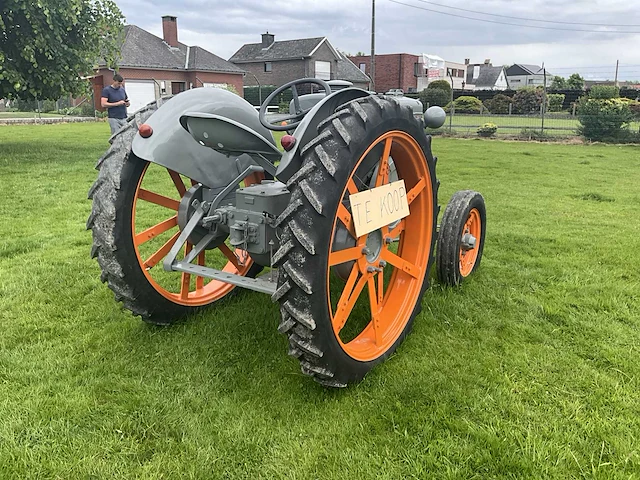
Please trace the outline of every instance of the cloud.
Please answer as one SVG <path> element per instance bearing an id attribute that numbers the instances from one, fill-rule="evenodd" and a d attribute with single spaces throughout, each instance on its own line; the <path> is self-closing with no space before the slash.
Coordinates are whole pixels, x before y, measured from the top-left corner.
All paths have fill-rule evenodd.
<path id="1" fill-rule="evenodd" d="M 564 74 L 563 67 L 615 67 L 616 58 L 624 64 L 640 65 L 640 49 L 631 47 L 639 44 L 640 35 L 582 32 L 551 29 L 584 30 L 607 30 L 607 27 L 533 22 L 515 19 L 479 15 L 463 10 L 473 10 L 507 16 L 568 22 L 617 25 L 624 24 L 640 24 L 640 14 L 634 3 L 623 0 L 530 0 L 526 2 L 515 2 L 508 0 L 492 0 L 471 3 L 465 0 L 433 0 L 454 8 L 445 8 L 418 0 L 397 0 L 415 7 L 400 5 L 389 0 L 376 0 L 376 53 L 433 53 L 453 61 L 469 58 L 476 63 L 490 57 L 494 64 L 531 63 L 544 63 Z M 231 2 L 212 2 L 208 0 L 188 0 L 178 3 L 165 0 L 119 0 L 118 4 L 129 22 L 162 37 L 161 15 L 177 15 L 180 41 L 192 45 L 199 45 L 226 59 L 246 43 L 257 43 L 265 31 L 275 34 L 277 40 L 326 36 L 336 48 L 346 52 L 370 51 L 371 31 L 371 0 L 235 0 Z M 495 22 L 542 26 L 548 29 L 481 22 L 427 11 L 422 9 L 436 10 L 456 15 L 485 19 Z M 640 32 L 639 26 L 619 29 Z M 631 70 L 627 69 L 632 78 L 640 77 Z"/>

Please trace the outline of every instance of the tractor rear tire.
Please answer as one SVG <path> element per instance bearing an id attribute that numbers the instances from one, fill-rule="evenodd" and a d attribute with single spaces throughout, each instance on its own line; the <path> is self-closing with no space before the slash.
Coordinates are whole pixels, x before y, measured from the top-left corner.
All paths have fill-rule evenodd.
<path id="1" fill-rule="evenodd" d="M 486 212 L 484 199 L 479 192 L 464 190 L 455 193 L 445 209 L 439 231 L 436 255 L 436 269 L 437 277 L 441 283 L 451 286 L 459 286 L 465 278 L 475 272 L 479 265 L 482 257 L 486 230 Z M 474 246 L 465 242 L 465 235 L 472 235 Z"/>
<path id="2" fill-rule="evenodd" d="M 154 246 L 152 257 L 142 252 L 142 244 L 159 240 L 161 234 L 168 235 L 172 231 L 165 226 L 171 225 L 174 231 L 177 227 L 177 206 L 189 187 L 177 173 L 136 157 L 130 148 L 140 125 L 161 105 L 161 100 L 148 105 L 129 118 L 127 124 L 109 139 L 111 146 L 98 162 L 96 168 L 99 172 L 98 178 L 89 191 L 88 197 L 93 201 L 91 213 L 87 221 L 87 229 L 92 229 L 93 243 L 91 254 L 97 260 L 102 270 L 101 279 L 114 292 L 115 300 L 123 303 L 124 307 L 147 322 L 159 325 L 167 325 L 212 303 L 232 292 L 234 285 L 209 282 L 205 286 L 203 277 L 196 277 L 194 281 L 189 275 L 176 272 L 161 272 L 162 260 L 168 251 L 167 245 L 176 240 L 178 232 L 160 249 Z M 174 193 L 179 199 L 157 196 L 155 200 L 147 196 L 157 194 L 142 188 L 145 176 L 152 168 L 166 171 L 161 173 L 168 183 L 175 183 Z M 138 222 L 146 221 L 141 214 L 136 217 L 136 204 L 148 203 L 160 210 L 163 222 L 150 222 L 156 226 L 146 229 L 148 235 L 140 233 Z M 256 276 L 262 269 L 249 258 L 245 266 L 235 268 L 230 259 L 225 270 L 248 276 Z M 171 291 L 155 279 L 156 272 L 162 275 L 172 275 L 171 281 L 178 285 Z M 232 252 L 227 249 L 225 256 L 232 257 Z"/>
<path id="3" fill-rule="evenodd" d="M 280 247 L 273 259 L 279 267 L 277 289 L 272 299 L 280 304 L 282 319 L 278 330 L 289 338 L 289 354 L 299 359 L 302 371 L 324 386 L 341 387 L 360 380 L 375 366 L 390 356 L 406 336 L 421 308 L 421 299 L 428 286 L 436 235 L 438 183 L 435 174 L 435 161 L 430 152 L 430 140 L 410 110 L 389 97 L 368 96 L 345 104 L 343 108 L 319 124 L 317 137 L 301 148 L 302 168 L 286 182 L 291 192 L 290 204 L 276 222 L 283 227 Z M 381 172 L 376 187 L 388 183 L 389 157 L 393 159 L 400 180 L 404 180 L 410 208 L 410 215 L 359 238 L 354 234 L 349 195 L 369 189 L 371 173 L 378 165 Z M 354 240 L 337 247 L 336 232 L 347 227 Z M 335 273 L 336 264 L 347 270 L 346 282 Z"/>

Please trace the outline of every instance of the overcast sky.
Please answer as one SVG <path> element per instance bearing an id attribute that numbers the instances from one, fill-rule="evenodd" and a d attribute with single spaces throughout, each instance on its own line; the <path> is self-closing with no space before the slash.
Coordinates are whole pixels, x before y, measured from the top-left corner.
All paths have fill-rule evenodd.
<path id="1" fill-rule="evenodd" d="M 586 78 L 614 79 L 616 60 L 620 61 L 619 80 L 640 80 L 640 7 L 638 0 L 432 0 L 376 0 L 376 53 L 436 54 L 448 60 L 462 62 L 468 57 L 475 64 L 490 58 L 494 65 L 521 63 L 544 64 L 551 73 L 565 76 L 578 71 Z M 189 45 L 198 45 L 226 59 L 246 43 L 259 43 L 261 34 L 269 30 L 279 40 L 326 36 L 337 50 L 354 54 L 359 51 L 371 53 L 371 0 L 184 0 L 180 2 L 165 0 L 116 0 L 128 22 L 162 37 L 161 15 L 178 16 L 178 36 L 180 41 Z M 548 22 L 535 22 L 507 17 L 544 20 Z M 480 18 L 495 23 L 483 22 L 460 17 Z M 522 25 L 533 25 L 545 28 L 529 28 Z M 630 33 L 609 33 L 617 30 Z"/>

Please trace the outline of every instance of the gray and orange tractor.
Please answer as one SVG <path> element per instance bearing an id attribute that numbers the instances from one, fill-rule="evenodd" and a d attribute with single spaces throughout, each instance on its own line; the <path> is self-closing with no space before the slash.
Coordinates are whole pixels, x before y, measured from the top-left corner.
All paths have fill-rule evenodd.
<path id="1" fill-rule="evenodd" d="M 378 95 L 352 87 L 332 91 L 330 85 L 319 79 L 301 79 L 281 86 L 268 97 L 258 111 L 242 98 L 224 89 L 199 88 L 150 104 L 130 117 L 127 124 L 110 139 L 111 146 L 98 163 L 99 176 L 88 194 L 93 203 L 87 226 L 93 234 L 92 254 L 101 266 L 102 278 L 125 308 L 151 323 L 165 325 L 222 299 L 239 287 L 267 294 L 279 305 L 281 320 L 277 329 L 288 337 L 289 354 L 299 359 L 303 372 L 325 386 L 340 387 L 359 380 L 394 351 L 409 332 L 420 309 L 434 259 L 440 281 L 457 286 L 480 265 L 485 233 L 485 210 L 483 196 L 470 190 L 456 193 L 446 209 L 439 230 L 436 165 L 425 126 L 438 127 L 444 122 L 445 113 L 434 106 L 424 114 L 393 96 Z M 288 88 L 293 93 L 289 113 L 279 117 L 267 114 L 267 106 Z M 298 94 L 304 84 L 321 90 L 310 97 Z M 280 132 L 282 151 L 277 147 L 272 131 Z"/>

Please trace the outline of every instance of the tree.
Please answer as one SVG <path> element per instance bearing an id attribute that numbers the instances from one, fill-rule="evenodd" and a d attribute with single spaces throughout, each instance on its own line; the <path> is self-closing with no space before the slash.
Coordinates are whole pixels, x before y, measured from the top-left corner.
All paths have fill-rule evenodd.
<path id="1" fill-rule="evenodd" d="M 554 76 L 550 88 L 553 90 L 562 90 L 567 88 L 567 81 L 564 77 L 558 76 Z"/>
<path id="2" fill-rule="evenodd" d="M 5 0 L 0 5 L 0 93 L 0 97 L 31 99 L 56 99 L 66 94 L 82 94 L 88 87 L 88 82 L 81 78 L 91 75 L 98 59 L 104 58 L 109 66 L 115 66 L 122 40 L 122 27 L 124 18 L 120 10 L 112 0 L 40 0 L 36 2 L 20 0 Z"/>
<path id="3" fill-rule="evenodd" d="M 429 83 L 427 87 L 429 89 L 437 89 L 444 90 L 450 97 L 452 89 L 450 82 L 447 80 L 436 80 L 434 81 Z"/>
<path id="4" fill-rule="evenodd" d="M 567 83 L 567 88 L 573 90 L 584 90 L 584 78 L 579 75 L 578 73 L 573 73 L 569 78 L 566 83 Z"/>
<path id="5" fill-rule="evenodd" d="M 449 103 L 451 98 L 449 94 L 445 90 L 437 88 L 427 88 L 422 90 L 419 95 L 420 100 L 425 108 L 432 106 L 437 106 L 444 107 Z"/>

